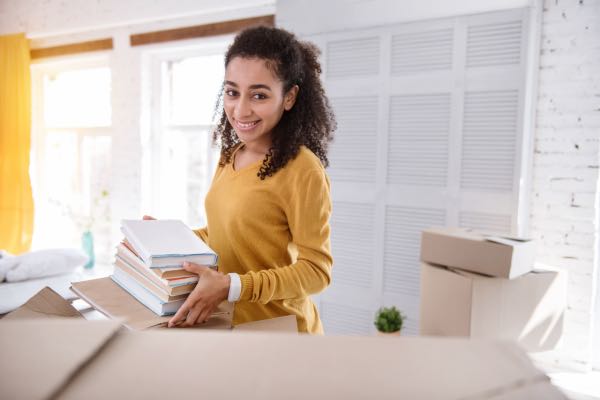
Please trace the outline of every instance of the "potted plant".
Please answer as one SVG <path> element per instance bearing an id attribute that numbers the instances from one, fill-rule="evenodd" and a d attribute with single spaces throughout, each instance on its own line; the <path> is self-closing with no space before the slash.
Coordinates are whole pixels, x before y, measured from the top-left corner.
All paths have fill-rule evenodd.
<path id="1" fill-rule="evenodd" d="M 383 336 L 392 335 L 400 335 L 400 333 L 405 317 L 395 306 L 390 307 L 381 307 L 377 312 L 375 316 L 374 324 L 377 329 L 379 334 Z"/>

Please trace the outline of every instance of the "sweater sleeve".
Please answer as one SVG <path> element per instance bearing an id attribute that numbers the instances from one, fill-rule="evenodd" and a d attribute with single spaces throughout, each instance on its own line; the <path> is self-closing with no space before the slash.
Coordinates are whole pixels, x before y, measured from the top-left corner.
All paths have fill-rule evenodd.
<path id="1" fill-rule="evenodd" d="M 253 302 L 266 303 L 273 300 L 305 298 L 309 295 L 320 292 L 328 286 L 331 280 L 332 258 L 330 248 L 330 229 L 329 220 L 331 213 L 330 184 L 324 170 L 313 170 L 299 175 L 297 180 L 290 182 L 294 185 L 285 208 L 292 240 L 298 250 L 297 261 L 290 265 L 273 269 L 267 269 L 256 272 L 252 271 L 240 276 L 242 285 L 240 300 Z"/>

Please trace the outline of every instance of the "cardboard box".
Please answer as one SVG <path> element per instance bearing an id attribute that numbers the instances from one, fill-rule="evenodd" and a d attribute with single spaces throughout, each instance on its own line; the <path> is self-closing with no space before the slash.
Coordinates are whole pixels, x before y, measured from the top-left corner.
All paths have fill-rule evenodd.
<path id="1" fill-rule="evenodd" d="M 13 362 L 0 364 L 0 376 L 4 377 L 0 390 L 0 398 L 114 399 L 127 398 L 162 399 L 168 398 L 249 399 L 378 399 L 521 399 L 542 398 L 551 400 L 565 398 L 513 343 L 504 342 L 441 338 L 318 337 L 306 335 L 272 335 L 264 333 L 245 334 L 214 330 L 202 332 L 191 330 L 136 331 L 119 329 L 114 321 L 84 321 L 73 319 L 39 319 L 24 321 L 0 321 L 0 353 Z"/>
<path id="2" fill-rule="evenodd" d="M 170 317 L 162 317 L 158 316 L 138 302 L 109 278 L 101 278 L 92 280 L 73 283 L 77 293 L 81 294 L 85 300 L 105 314 L 108 319 L 113 319 L 130 329 L 149 329 L 166 328 L 166 323 Z M 71 304 L 47 286 L 31 298 L 24 305 L 5 316 L 2 320 L 18 320 L 48 318 L 71 318 L 84 319 L 83 315 L 76 310 Z M 229 329 L 237 331 L 260 331 L 297 333 L 297 321 L 295 316 L 287 316 L 258 321 L 249 322 L 232 327 L 232 305 L 224 301 L 206 323 L 196 325 L 185 329 Z"/>
<path id="3" fill-rule="evenodd" d="M 422 232 L 421 245 L 421 260 L 428 263 L 452 267 L 487 275 L 511 279 L 522 275 L 531 271 L 535 261 L 535 244 L 534 240 L 489 235 L 468 229 L 456 228 L 430 228 Z"/>
<path id="4" fill-rule="evenodd" d="M 535 271 L 511 280 L 480 275 L 465 271 L 422 263 L 421 278 L 420 335 L 465 336 L 476 338 L 493 338 L 516 340 L 528 351 L 540 351 L 554 348 L 562 335 L 566 296 L 567 281 L 565 272 L 545 270 Z"/>
<path id="5" fill-rule="evenodd" d="M 138 301 L 109 277 L 101 278 L 72 283 L 71 290 L 97 310 L 109 318 L 121 320 L 123 324 L 130 329 L 145 329 L 164 328 L 171 317 L 157 315 Z M 226 329 L 231 328 L 233 305 L 225 300 L 207 322 L 196 326 L 205 329 Z"/>
<path id="6" fill-rule="evenodd" d="M 73 307 L 70 303 L 49 287 L 45 287 L 20 307 L 4 316 L 3 320 L 38 318 L 83 318 L 80 312 Z"/>

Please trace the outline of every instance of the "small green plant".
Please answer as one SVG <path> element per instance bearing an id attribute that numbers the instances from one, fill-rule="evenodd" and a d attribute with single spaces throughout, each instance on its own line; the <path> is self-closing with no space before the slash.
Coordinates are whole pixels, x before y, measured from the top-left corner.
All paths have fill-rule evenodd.
<path id="1" fill-rule="evenodd" d="M 382 307 L 376 312 L 374 323 L 377 329 L 381 332 L 389 333 L 394 332 L 400 331 L 402 327 L 405 316 L 394 306 L 390 307 Z"/>

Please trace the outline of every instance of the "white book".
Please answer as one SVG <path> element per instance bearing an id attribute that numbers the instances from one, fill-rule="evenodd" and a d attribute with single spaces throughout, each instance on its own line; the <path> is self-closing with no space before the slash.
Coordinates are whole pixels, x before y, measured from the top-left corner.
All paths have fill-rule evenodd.
<path id="1" fill-rule="evenodd" d="M 218 258 L 216 253 L 211 249 L 187 226 L 181 220 L 123 220 L 121 224 L 121 230 L 138 255 L 149 268 L 170 267 L 182 267 L 184 261 L 191 262 L 196 264 L 209 266 L 216 265 Z"/>
<path id="2" fill-rule="evenodd" d="M 147 289 L 140 284 L 131 276 L 118 268 L 115 269 L 111 278 L 120 286 L 145 306 L 159 316 L 171 315 L 175 314 L 180 307 L 184 303 L 185 299 L 168 302 L 164 302 Z"/>

